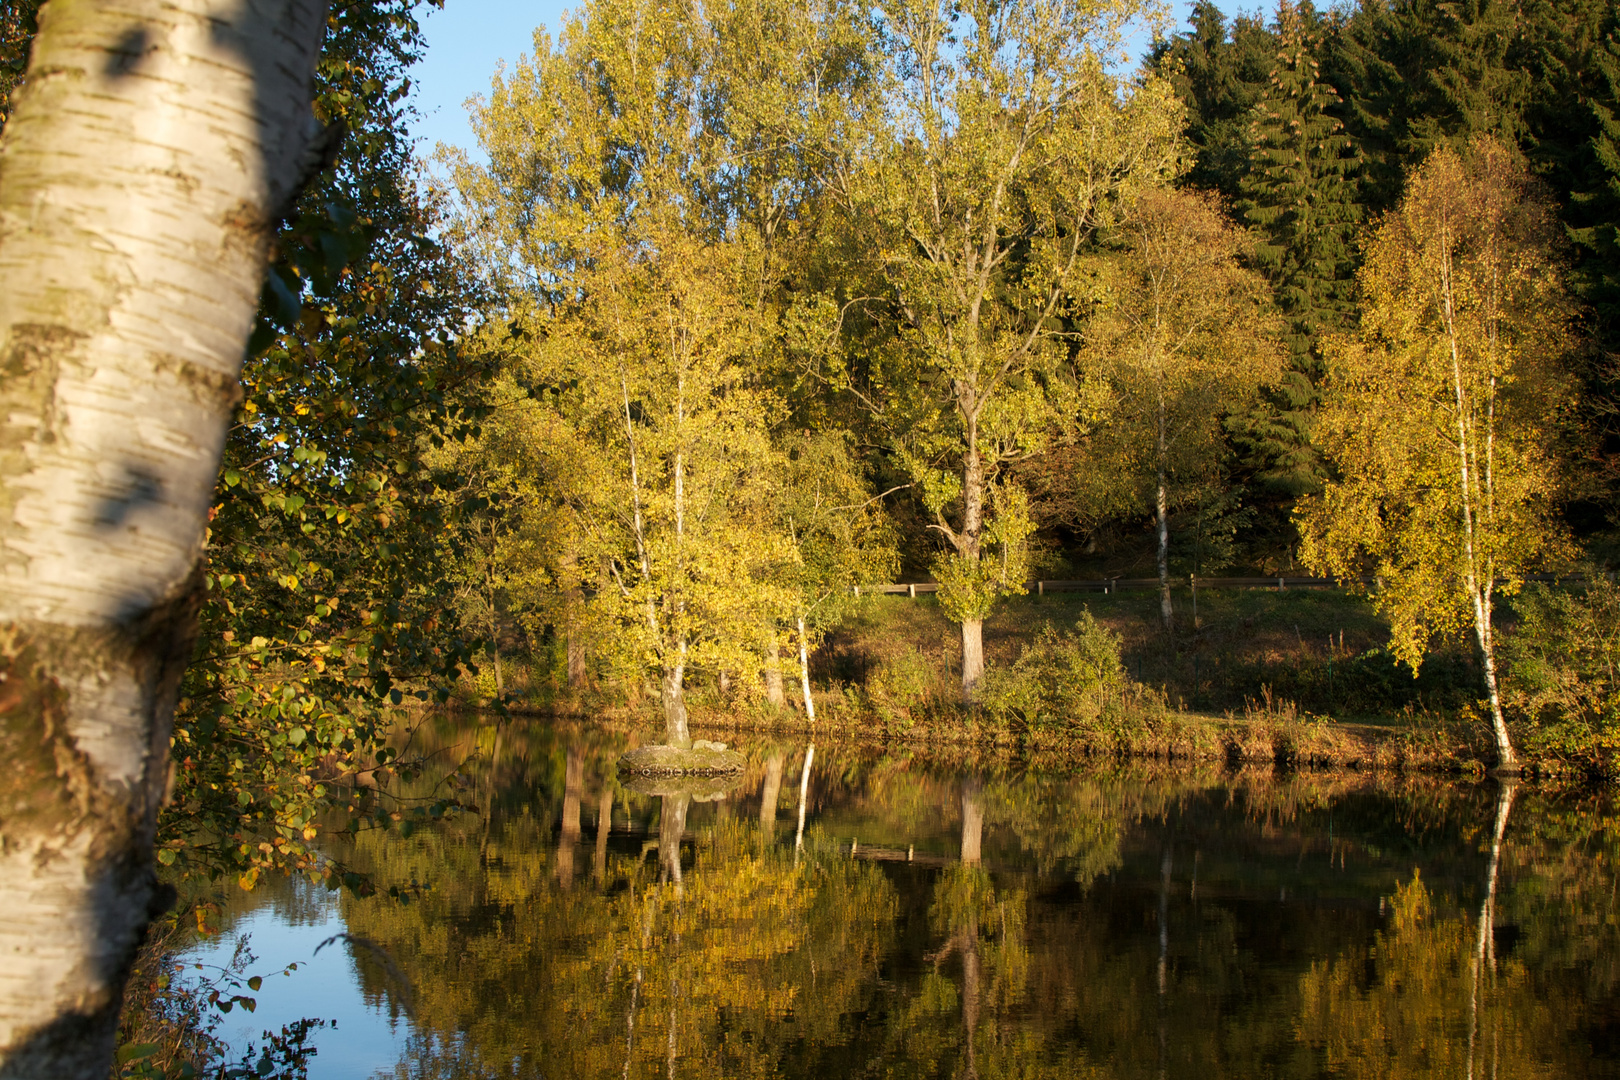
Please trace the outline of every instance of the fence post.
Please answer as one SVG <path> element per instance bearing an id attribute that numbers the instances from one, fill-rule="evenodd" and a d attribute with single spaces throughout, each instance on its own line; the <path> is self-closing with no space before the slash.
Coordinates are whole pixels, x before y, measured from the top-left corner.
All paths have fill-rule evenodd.
<path id="1" fill-rule="evenodd" d="M 907 585 L 908 591 L 908 595 L 911 599 L 916 597 L 916 588 L 914 582 Z"/>
<path id="2" fill-rule="evenodd" d="M 1044 596 L 1044 580 L 1037 582 L 1037 596 Z"/>

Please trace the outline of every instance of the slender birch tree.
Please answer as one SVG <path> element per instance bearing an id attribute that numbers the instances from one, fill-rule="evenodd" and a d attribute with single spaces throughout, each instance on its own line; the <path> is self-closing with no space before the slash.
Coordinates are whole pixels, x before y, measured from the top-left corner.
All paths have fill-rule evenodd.
<path id="1" fill-rule="evenodd" d="M 1119 249 L 1100 264 L 1101 302 L 1098 314 L 1085 329 L 1084 376 L 1097 390 L 1087 396 L 1102 417 L 1086 456 L 1079 457 L 1080 483 L 1134 509 L 1145 505 L 1155 523 L 1162 623 L 1167 630 L 1173 625 L 1169 565 L 1171 511 L 1182 489 L 1206 476 L 1223 451 L 1221 419 L 1282 375 L 1285 363 L 1280 321 L 1271 310 L 1266 280 L 1240 264 L 1249 239 L 1225 220 L 1218 205 L 1208 196 L 1167 190 L 1144 194 L 1132 216 L 1113 233 Z M 1122 474 L 1136 483 L 1121 485 Z"/>
<path id="2" fill-rule="evenodd" d="M 170 727 L 181 674 L 189 657 L 200 595 L 205 520 L 275 225 L 318 165 L 310 83 L 326 22 L 325 0 L 84 0 L 43 10 L 28 72 L 0 138 L 0 503 L 0 751 L 7 759 L 0 799 L 0 1076 L 104 1079 L 109 1073 L 123 978 L 160 894 L 152 868 L 154 824 L 168 778 Z"/>
<path id="3" fill-rule="evenodd" d="M 1548 199 L 1507 149 L 1483 139 L 1464 157 L 1447 148 L 1436 151 L 1412 177 L 1404 201 L 1374 235 L 1360 279 L 1364 304 L 1361 330 L 1353 337 L 1329 338 L 1330 379 L 1319 439 L 1340 477 L 1299 510 L 1303 561 L 1317 570 L 1351 578 L 1370 570 L 1383 581 L 1372 601 L 1392 622 L 1392 651 L 1415 672 L 1434 638 L 1470 628 L 1479 650 L 1499 770 L 1512 773 L 1518 765 L 1501 708 L 1493 617 L 1496 594 L 1516 590 L 1528 571 L 1567 552 L 1555 511 L 1559 474 L 1556 446 L 1560 421 L 1572 402 L 1572 382 L 1562 363 L 1572 343 L 1572 308 L 1556 253 L 1557 223 Z"/>
<path id="4" fill-rule="evenodd" d="M 961 627 L 963 692 L 970 698 L 983 669 L 982 624 L 998 596 L 1023 591 L 1023 574 L 1008 575 L 986 552 L 1015 550 L 1030 527 L 1017 491 L 997 493 L 1005 466 L 1041 452 L 1047 431 L 1075 405 L 1065 335 L 1078 311 L 1073 302 L 1083 252 L 1099 228 L 1116 219 L 1142 188 L 1167 181 L 1177 166 L 1181 114 L 1168 85 L 1155 78 L 1132 83 L 1109 72 L 1127 22 L 1155 10 L 1134 0 L 1030 2 L 904 0 L 883 7 L 883 40 L 888 44 L 885 103 L 828 184 L 847 211 L 849 229 L 873 268 L 872 299 L 861 305 L 874 331 L 850 369 L 848 382 L 890 431 L 896 456 L 912 477 L 946 551 L 935 564 L 942 606 Z"/>
<path id="5" fill-rule="evenodd" d="M 861 588 L 891 579 L 899 565 L 891 524 L 880 508 L 882 496 L 871 495 L 845 432 L 791 433 L 783 442 L 778 463 L 778 490 L 771 499 L 791 547 L 792 558 L 778 578 L 791 605 L 786 615 L 795 631 L 802 698 L 807 718 L 815 720 L 809 673 L 809 653 L 826 630 L 844 620 L 859 602 Z"/>

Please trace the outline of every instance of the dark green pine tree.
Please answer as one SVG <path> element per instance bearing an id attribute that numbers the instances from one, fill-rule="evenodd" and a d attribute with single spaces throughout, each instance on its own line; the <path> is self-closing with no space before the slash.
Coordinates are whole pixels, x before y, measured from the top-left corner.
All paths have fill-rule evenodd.
<path id="1" fill-rule="evenodd" d="M 1230 201 L 1238 196 L 1240 181 L 1249 168 L 1249 114 L 1263 92 L 1276 50 L 1276 40 L 1260 18 L 1240 14 L 1229 23 L 1212 0 L 1197 0 L 1190 13 L 1190 29 L 1156 45 L 1148 63 L 1171 82 L 1187 110 L 1187 136 L 1195 151 L 1195 159 L 1184 180 L 1189 186 L 1217 191 Z"/>
<path id="2" fill-rule="evenodd" d="M 1475 137 L 1488 134 L 1511 148 L 1525 145 L 1527 111 L 1535 84 L 1527 37 L 1526 3 L 1519 0 L 1364 0 L 1333 37 L 1324 56 L 1324 80 L 1333 83 L 1346 105 L 1342 115 L 1364 158 L 1363 203 L 1371 213 L 1389 209 L 1399 200 L 1406 175 L 1442 144 L 1463 151 Z M 1570 0 L 1551 0 L 1550 6 L 1569 6 Z"/>
<path id="3" fill-rule="evenodd" d="M 1600 346 L 1610 353 L 1620 349 L 1620 43 L 1612 33 L 1589 57 L 1590 69 L 1598 81 L 1585 104 L 1592 129 L 1571 166 L 1570 190 L 1564 214 L 1568 234 L 1577 249 L 1576 286 L 1593 313 L 1595 335 Z"/>
<path id="4" fill-rule="evenodd" d="M 1321 334 L 1347 328 L 1354 320 L 1353 277 L 1356 266 L 1354 240 L 1360 216 L 1357 183 L 1360 157 L 1335 113 L 1341 104 L 1336 90 L 1320 80 L 1317 54 L 1322 35 L 1301 9 L 1283 0 L 1275 17 L 1276 51 L 1266 86 L 1249 115 L 1250 169 L 1241 182 L 1237 209 L 1259 235 L 1255 262 L 1272 283 L 1276 300 L 1289 325 L 1290 374 L 1261 407 L 1230 419 L 1230 433 L 1258 478 L 1277 495 L 1291 496 L 1315 489 L 1323 476 L 1321 461 L 1311 444 L 1310 427 L 1317 402 L 1320 361 L 1315 347 Z"/>

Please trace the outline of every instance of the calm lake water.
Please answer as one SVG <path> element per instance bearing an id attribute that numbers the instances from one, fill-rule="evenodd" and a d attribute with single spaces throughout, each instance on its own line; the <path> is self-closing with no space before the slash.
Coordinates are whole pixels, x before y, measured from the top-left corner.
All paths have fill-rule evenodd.
<path id="1" fill-rule="evenodd" d="M 289 884 L 261 889 L 234 914 L 233 931 L 249 933 L 259 972 L 310 959 L 316 944 L 340 932 L 351 935 L 290 976 L 266 981 L 258 1012 L 229 1030 L 238 1042 L 303 1015 L 338 1021 L 319 1033 L 312 1077 L 706 1077 L 1484 1078 L 1620 1076 L 1620 820 L 1609 796 L 1436 780 L 1117 765 L 1058 771 L 839 746 L 794 743 L 738 737 L 753 765 L 736 783 L 638 789 L 615 779 L 613 765 L 629 738 L 581 726 L 437 720 L 417 735 L 441 768 L 412 791 L 426 796 L 435 782 L 481 809 L 402 836 L 370 833 L 329 853 L 406 896 L 362 898 Z M 216 958 L 233 940 L 226 934 L 197 955 Z"/>

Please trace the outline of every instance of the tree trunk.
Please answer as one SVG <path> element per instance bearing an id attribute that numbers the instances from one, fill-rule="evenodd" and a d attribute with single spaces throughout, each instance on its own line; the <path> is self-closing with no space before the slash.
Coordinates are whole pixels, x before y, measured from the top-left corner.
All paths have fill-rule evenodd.
<path id="1" fill-rule="evenodd" d="M 809 783 L 814 756 L 814 746 L 813 742 L 808 745 L 802 767 L 798 806 L 798 818 L 795 842 L 795 861 L 797 864 L 797 853 L 802 847 L 803 836 L 805 828 Z"/>
<path id="2" fill-rule="evenodd" d="M 982 619 L 964 620 L 961 627 L 963 658 L 961 680 L 965 702 L 972 703 L 975 699 L 977 685 L 982 677 L 984 665 L 982 639 Z"/>
<path id="3" fill-rule="evenodd" d="M 977 564 L 981 555 L 980 542 L 983 526 L 984 479 L 982 462 L 976 446 L 976 425 L 970 424 L 968 438 L 969 448 L 965 457 L 963 480 L 964 515 L 962 528 L 957 546 L 959 554 Z M 977 686 L 983 672 L 982 619 L 970 619 L 961 624 L 963 650 L 961 680 L 965 702 L 972 703 L 975 699 Z"/>
<path id="4" fill-rule="evenodd" d="M 684 696 L 684 666 L 665 669 L 660 683 L 661 701 L 666 723 L 665 741 L 667 745 L 688 749 L 691 745 Z"/>
<path id="5" fill-rule="evenodd" d="M 557 856 L 556 873 L 560 884 L 566 889 L 573 884 L 576 849 L 581 834 L 580 821 L 580 807 L 583 791 L 584 749 L 575 743 L 567 752 L 565 768 L 565 787 Z"/>
<path id="6" fill-rule="evenodd" d="M 816 719 L 812 696 L 808 665 L 808 651 L 806 621 L 801 617 L 797 619 L 801 686 L 806 715 L 809 721 L 813 723 Z"/>
<path id="7" fill-rule="evenodd" d="M 983 826 L 983 811 L 979 799 L 981 784 L 975 777 L 962 780 L 960 789 L 962 818 L 961 845 L 961 860 L 964 865 L 974 866 L 980 864 Z"/>
<path id="8" fill-rule="evenodd" d="M 1470 437 L 1468 399 L 1465 391 L 1457 332 L 1455 327 L 1449 250 L 1441 267 L 1444 315 L 1452 364 L 1453 387 L 1456 411 L 1459 490 L 1463 531 L 1463 553 L 1465 561 L 1465 586 L 1472 609 L 1476 638 L 1480 648 L 1498 756 L 1495 772 L 1510 775 L 1518 773 L 1519 767 L 1507 730 L 1501 707 L 1495 665 L 1491 599 L 1494 586 L 1494 567 L 1488 557 L 1482 574 L 1476 544 L 1476 515 L 1473 497 L 1473 484 L 1483 479 L 1487 487 L 1493 482 L 1489 472 L 1481 479 L 1474 457 L 1477 449 Z M 1487 429 L 1487 439 L 1493 434 Z"/>
<path id="9" fill-rule="evenodd" d="M 766 661 L 764 677 L 767 699 L 774 708 L 782 708 L 785 702 L 784 697 L 779 640 L 774 625 L 767 631 L 766 644 Z"/>
<path id="10" fill-rule="evenodd" d="M 567 617 L 566 642 L 566 678 L 568 688 L 573 691 L 583 690 L 585 683 L 585 652 L 575 613 L 571 608 Z"/>
<path id="11" fill-rule="evenodd" d="M 1491 614 L 1492 601 L 1490 588 L 1482 590 L 1476 587 L 1473 598 L 1476 639 L 1481 651 L 1483 669 L 1491 712 L 1492 728 L 1498 754 L 1498 759 L 1494 771 L 1500 774 L 1511 775 L 1519 772 L 1519 766 L 1506 725 L 1501 703 L 1494 649 L 1494 637 Z"/>
<path id="12" fill-rule="evenodd" d="M 780 793 L 784 760 L 784 755 L 779 752 L 772 755 L 767 761 L 761 796 L 760 817 L 761 834 L 767 842 L 774 841 L 777 809 Z"/>
<path id="13" fill-rule="evenodd" d="M 659 843 L 659 860 L 663 879 L 680 886 L 682 879 L 680 851 L 691 795 L 684 792 L 679 794 L 661 796 L 662 811 L 660 818 Z"/>
<path id="14" fill-rule="evenodd" d="M 276 220 L 311 172 L 310 84 L 327 16 L 320 0 L 81 0 L 44 6 L 25 84 L 0 139 L 0 600 L 0 751 L 7 763 L 0 785 L 0 957 L 0 1076 L 104 1079 L 109 1074 L 122 984 L 159 892 L 151 864 L 156 815 L 166 784 L 171 716 L 195 631 L 207 515 Z"/>
<path id="15" fill-rule="evenodd" d="M 1173 609 L 1169 577 L 1168 561 L 1169 541 L 1166 461 L 1167 449 L 1164 412 L 1161 407 L 1158 428 L 1159 463 L 1157 471 L 1156 508 L 1158 541 L 1157 552 L 1157 568 L 1160 592 L 1160 613 L 1163 626 L 1167 633 L 1172 630 Z"/>
<path id="16" fill-rule="evenodd" d="M 717 677 L 718 690 L 722 699 L 729 697 L 731 690 L 731 680 L 730 673 L 725 670 L 719 670 Z"/>
<path id="17" fill-rule="evenodd" d="M 1482 901 L 1471 968 L 1469 1013 L 1468 1076 L 1473 1077 L 1478 1027 L 1478 1018 L 1484 992 L 1484 978 L 1487 968 L 1494 971 L 1494 920 L 1501 851 L 1516 790 L 1516 781 L 1510 780 L 1500 786 L 1490 860 L 1488 866 L 1485 895 Z"/>
<path id="18" fill-rule="evenodd" d="M 596 879 L 599 883 L 607 876 L 607 856 L 608 834 L 613 831 L 613 781 L 610 779 L 602 781 L 602 795 L 596 801 L 596 861 L 594 867 Z"/>
<path id="19" fill-rule="evenodd" d="M 563 591 L 566 652 L 566 677 L 568 689 L 576 692 L 584 689 L 586 678 L 584 641 L 580 626 L 580 608 L 582 600 L 578 581 L 577 556 L 570 552 L 561 558 L 562 578 L 565 584 Z"/>

